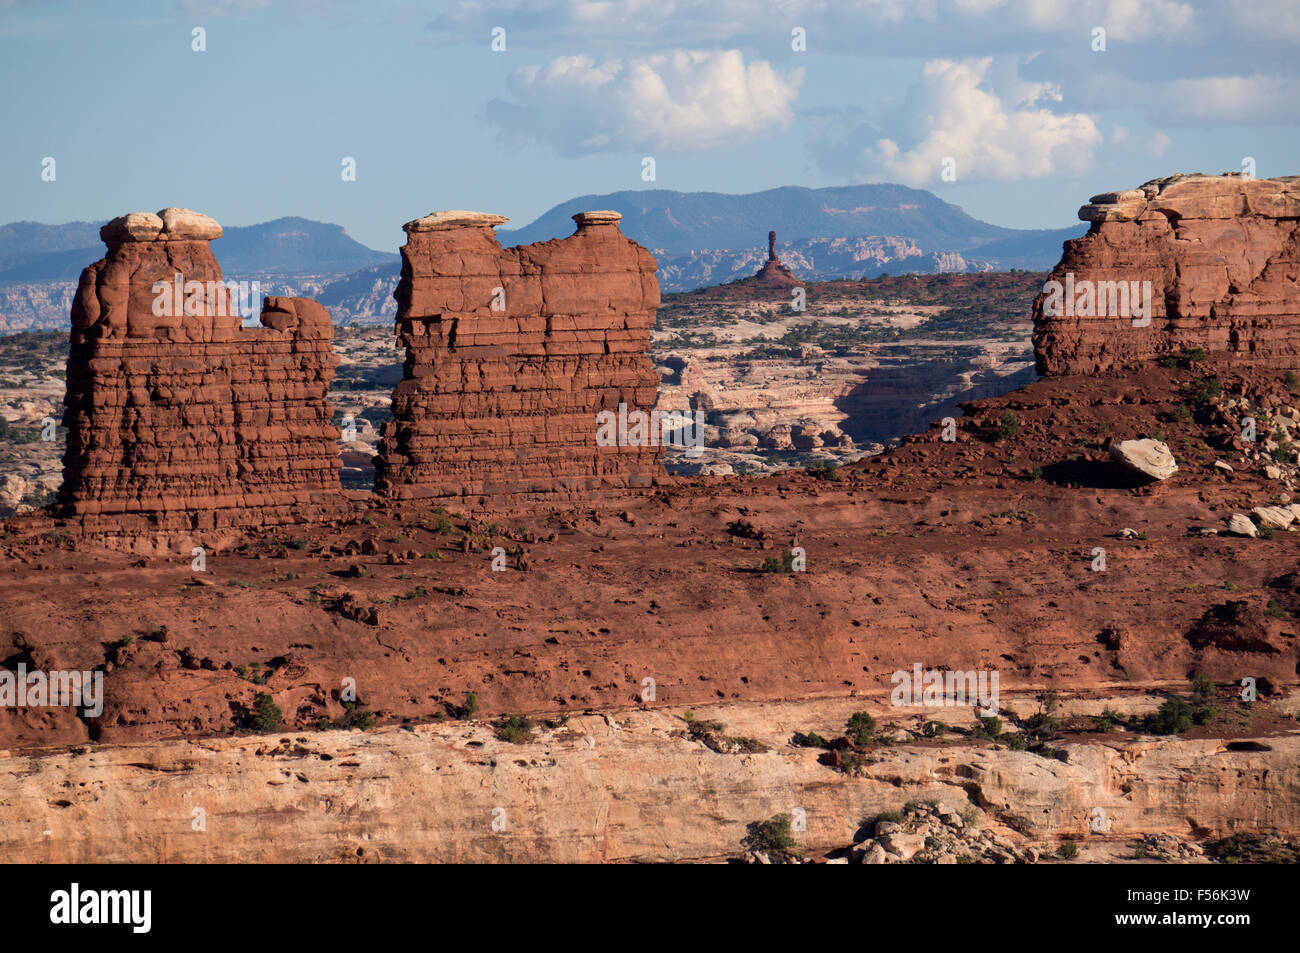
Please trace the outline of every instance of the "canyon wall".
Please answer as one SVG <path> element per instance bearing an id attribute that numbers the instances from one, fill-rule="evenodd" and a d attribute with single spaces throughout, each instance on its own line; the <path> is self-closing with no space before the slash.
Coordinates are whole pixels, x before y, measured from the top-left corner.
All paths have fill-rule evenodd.
<path id="1" fill-rule="evenodd" d="M 393 394 L 393 420 L 385 426 L 376 466 L 376 492 L 397 499 L 505 493 L 585 492 L 603 486 L 645 486 L 661 471 L 658 446 L 597 446 L 597 414 L 602 411 L 648 411 L 655 406 L 659 376 L 646 352 L 660 297 L 651 253 L 620 233 L 616 212 L 577 213 L 577 232 L 568 238 L 503 249 L 493 231 L 506 218 L 479 213 L 452 211 L 435 213 L 404 225 L 408 238 L 402 249 L 402 278 L 396 290 L 398 335 L 407 352 L 404 377 Z"/>
<path id="2" fill-rule="evenodd" d="M 1078 212 L 1081 219 L 1093 223 L 1087 235 L 1065 242 L 1063 256 L 1050 277 L 1063 285 L 1063 294 L 1056 300 L 1046 291 L 1036 300 L 1034 342 L 1040 374 L 1079 374 L 1136 366 L 1188 349 L 1203 349 L 1209 359 L 1271 370 L 1300 369 L 1300 176 L 1258 180 L 1235 174 L 1211 176 L 1197 174 L 1153 180 L 1136 189 L 1097 195 Z M 1137 291 L 1137 303 L 1121 300 L 1125 291 Z M 1151 310 L 1143 312 L 1148 290 Z"/>
<path id="3" fill-rule="evenodd" d="M 182 209 L 167 209 L 157 215 L 136 212 L 111 221 L 100 231 L 108 253 L 83 271 L 73 305 L 64 424 L 68 430 L 60 508 L 89 531 L 131 536 L 157 530 L 200 531 L 284 523 L 322 515 L 339 498 L 339 437 L 326 396 L 337 360 L 331 351 L 332 325 L 326 309 L 306 298 L 266 298 L 259 327 L 244 327 L 234 286 L 227 286 L 209 244 L 222 230 L 213 219 Z"/>
<path id="4" fill-rule="evenodd" d="M 807 823 L 796 835 L 798 850 L 816 854 L 851 843 L 865 819 L 928 798 L 952 810 L 977 809 L 981 825 L 1050 849 L 1063 833 L 1086 844 L 1127 841 L 1148 832 L 1200 838 L 1300 830 L 1300 738 L 1276 735 L 1232 750 L 1220 739 L 1115 738 L 1063 745 L 1064 761 L 998 746 L 900 744 L 874 748 L 868 769 L 856 776 L 819 764 L 822 752 L 789 744 L 791 733 L 817 723 L 819 705 L 782 704 L 701 709 L 701 713 L 764 744 L 760 753 L 720 753 L 689 737 L 676 713 L 660 710 L 576 715 L 560 730 L 544 729 L 523 745 L 502 741 L 484 724 L 464 724 L 164 742 L 149 745 L 103 746 L 0 758 L 0 860 L 9 863 L 106 863 L 371 862 L 512 863 L 679 862 L 738 855 L 749 824 L 798 809 Z M 1099 808 L 1109 823 L 1105 834 L 1089 826 Z M 840 723 L 853 702 L 832 703 Z"/>

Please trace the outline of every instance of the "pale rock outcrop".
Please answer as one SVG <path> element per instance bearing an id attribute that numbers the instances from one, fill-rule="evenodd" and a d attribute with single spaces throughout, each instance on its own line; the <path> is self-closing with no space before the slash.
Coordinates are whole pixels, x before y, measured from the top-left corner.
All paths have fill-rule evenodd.
<path id="1" fill-rule="evenodd" d="M 1111 446 L 1111 459 L 1126 468 L 1143 474 L 1156 480 L 1165 480 L 1177 472 L 1178 467 L 1170 450 L 1164 443 L 1151 439 L 1121 441 Z"/>
<path id="2" fill-rule="evenodd" d="M 1234 514 L 1230 518 L 1227 525 L 1227 532 L 1233 535 L 1243 536 L 1253 538 L 1257 537 L 1258 533 L 1255 523 L 1247 516 L 1243 514 Z"/>
<path id="3" fill-rule="evenodd" d="M 1290 508 L 1278 506 L 1254 507 L 1252 514 L 1256 522 L 1261 526 L 1266 528 L 1283 530 L 1288 528 L 1295 521 L 1295 517 Z"/>

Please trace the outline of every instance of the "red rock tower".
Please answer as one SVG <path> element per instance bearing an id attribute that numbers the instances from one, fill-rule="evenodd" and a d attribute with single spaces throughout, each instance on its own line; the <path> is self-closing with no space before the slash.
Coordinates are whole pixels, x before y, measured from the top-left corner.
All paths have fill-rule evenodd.
<path id="1" fill-rule="evenodd" d="M 76 518 L 87 531 L 140 538 L 157 531 L 201 532 L 293 522 L 319 514 L 339 499 L 339 437 L 326 396 L 337 360 L 331 351 L 332 325 L 326 309 L 306 298 L 266 298 L 259 327 L 245 327 L 239 310 L 252 286 L 226 282 L 208 244 L 223 233 L 214 219 L 188 210 L 169 208 L 158 214 L 134 213 L 114 219 L 100 230 L 108 253 L 83 271 L 72 309 L 64 423 L 68 430 L 60 504 L 65 515 Z"/>
<path id="2" fill-rule="evenodd" d="M 659 297 L 655 260 L 647 250 L 620 234 L 618 212 L 596 211 L 573 215 L 578 230 L 567 238 L 503 249 L 493 229 L 507 220 L 499 215 L 445 210 L 405 224 L 396 330 L 407 352 L 405 374 L 393 395 L 394 420 L 385 427 L 376 466 L 376 491 L 394 498 L 409 498 L 592 491 L 602 487 L 645 486 L 662 471 L 658 445 L 597 445 L 597 414 L 648 412 L 655 406 L 659 377 L 647 353 Z"/>
<path id="3" fill-rule="evenodd" d="M 1300 176 L 1258 180 L 1237 174 L 1214 176 L 1195 174 L 1153 180 L 1136 189 L 1099 194 L 1079 210 L 1079 218 L 1092 224 L 1087 235 L 1065 242 L 1064 253 L 1035 304 L 1034 344 L 1040 374 L 1080 374 L 1137 366 L 1193 347 L 1205 351 L 1208 359 L 1274 370 L 1300 369 Z"/>
<path id="4" fill-rule="evenodd" d="M 775 230 L 770 230 L 768 237 L 768 258 L 760 270 L 749 280 L 752 284 L 765 288 L 787 288 L 797 286 L 801 283 L 780 260 L 775 251 L 776 234 Z"/>

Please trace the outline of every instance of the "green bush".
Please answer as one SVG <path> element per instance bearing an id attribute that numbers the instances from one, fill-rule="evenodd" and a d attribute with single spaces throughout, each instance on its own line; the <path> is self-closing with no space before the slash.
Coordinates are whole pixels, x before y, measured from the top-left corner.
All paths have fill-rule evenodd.
<path id="1" fill-rule="evenodd" d="M 253 708 L 249 721 L 249 727 L 259 733 L 270 733 L 279 729 L 283 720 L 283 712 L 275 703 L 270 693 L 260 692 L 254 696 Z"/>
<path id="2" fill-rule="evenodd" d="M 806 733 L 795 733 L 792 743 L 797 747 L 816 748 L 826 748 L 829 743 L 826 739 L 814 732 Z"/>
<path id="3" fill-rule="evenodd" d="M 780 559 L 768 556 L 759 567 L 760 572 L 781 574 L 794 572 L 794 565 L 795 557 L 791 549 L 783 549 Z"/>
<path id="4" fill-rule="evenodd" d="M 788 814 L 780 813 L 765 821 L 750 823 L 746 837 L 742 839 L 742 846 L 749 850 L 782 856 L 787 856 L 794 852 L 796 844 L 791 827 L 791 819 Z"/>
<path id="5" fill-rule="evenodd" d="M 933 738 L 940 736 L 948 731 L 948 726 L 942 722 L 934 721 L 926 721 L 922 728 L 922 733 L 924 737 Z"/>
<path id="6" fill-rule="evenodd" d="M 876 724 L 874 718 L 868 713 L 864 711 L 852 713 L 846 724 L 845 733 L 857 746 L 865 746 L 871 744 L 875 739 Z"/>
<path id="7" fill-rule="evenodd" d="M 374 712 L 358 707 L 355 702 L 344 702 L 345 712 L 343 716 L 334 723 L 335 727 L 342 729 L 357 728 L 364 731 L 371 729 L 377 721 L 377 716 Z"/>
<path id="8" fill-rule="evenodd" d="M 996 740 L 1002 736 L 1002 722 L 997 716 L 979 716 L 969 732 L 970 737 Z"/>
<path id="9" fill-rule="evenodd" d="M 1208 403 L 1221 395 L 1222 391 L 1222 384 L 1217 376 L 1206 376 L 1200 378 L 1189 387 L 1189 394 L 1192 400 L 1200 404 Z"/>
<path id="10" fill-rule="evenodd" d="M 1146 716 L 1145 729 L 1150 733 L 1166 735 L 1180 734 L 1190 730 L 1194 723 L 1194 711 L 1192 705 L 1186 700 L 1176 696 L 1170 696 L 1153 715 Z"/>
<path id="11" fill-rule="evenodd" d="M 525 743 L 532 738 L 532 722 L 524 716 L 512 715 L 506 715 L 498 724 L 496 728 L 496 735 L 499 740 L 517 744 Z"/>
<path id="12" fill-rule="evenodd" d="M 1003 411 L 999 421 L 999 428 L 998 435 L 1003 439 L 1009 439 L 1014 437 L 1021 432 L 1021 425 L 1017 417 L 1010 409 Z"/>

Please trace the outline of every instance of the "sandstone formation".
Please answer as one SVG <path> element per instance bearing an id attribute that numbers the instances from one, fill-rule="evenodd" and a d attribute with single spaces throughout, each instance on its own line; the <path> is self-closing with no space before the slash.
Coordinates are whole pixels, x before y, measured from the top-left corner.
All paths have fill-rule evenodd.
<path id="1" fill-rule="evenodd" d="M 775 288 L 785 288 L 797 286 L 800 282 L 781 261 L 775 252 L 776 231 L 770 230 L 768 238 L 768 258 L 758 273 L 753 276 L 752 282 L 762 287 Z"/>
<path id="2" fill-rule="evenodd" d="M 1093 225 L 1086 235 L 1065 243 L 1063 258 L 1049 277 L 1063 286 L 1056 299 L 1046 288 L 1036 301 L 1034 342 L 1040 374 L 1076 374 L 1135 366 L 1189 350 L 1203 350 L 1210 359 L 1274 370 L 1297 369 L 1300 359 L 1300 176 L 1256 180 L 1232 173 L 1220 176 L 1182 174 L 1150 181 L 1139 188 L 1096 195 L 1078 214 Z"/>
<path id="3" fill-rule="evenodd" d="M 1111 446 L 1111 458 L 1120 465 L 1156 480 L 1165 480 L 1177 472 L 1178 467 L 1172 453 L 1164 443 L 1151 439 L 1121 441 Z"/>
<path id="4" fill-rule="evenodd" d="M 373 732 L 339 731 L 108 746 L 0 759 L 0 858 L 8 863 L 135 862 L 667 862 L 735 857 L 750 824 L 799 806 L 807 824 L 795 837 L 799 853 L 844 852 L 863 862 L 897 862 L 922 850 L 944 851 L 946 844 L 910 836 L 913 810 L 898 829 L 877 828 L 883 857 L 871 858 L 875 838 L 845 852 L 863 820 L 926 798 L 938 805 L 936 815 L 953 831 L 978 823 L 959 851 L 1007 863 L 1052 847 L 1062 834 L 1099 847 L 1151 832 L 1199 838 L 1242 832 L 1300 832 L 1300 738 L 1271 735 L 1232 750 L 1223 740 L 1120 737 L 1064 745 L 1065 761 L 997 746 L 913 743 L 876 747 L 870 770 L 854 777 L 820 764 L 818 751 L 790 745 L 791 732 L 833 718 L 840 723 L 851 704 L 724 706 L 703 712 L 764 745 L 762 753 L 721 753 L 690 737 L 677 713 L 664 710 L 576 715 L 560 730 L 542 729 L 526 744 L 503 742 L 484 724 L 431 725 Z M 207 823 L 196 831 L 194 808 L 203 808 Z M 1108 830 L 1092 829 L 1099 808 Z"/>
<path id="5" fill-rule="evenodd" d="M 376 491 L 393 498 L 587 491 L 603 486 L 646 486 L 661 470 L 659 445 L 635 445 L 635 436 L 610 447 L 597 444 L 597 414 L 648 412 L 655 406 L 658 376 L 646 352 L 659 300 L 654 257 L 619 232 L 617 212 L 600 211 L 575 214 L 577 233 L 567 238 L 502 250 L 493 229 L 507 219 L 481 213 L 447 210 L 407 223 L 401 280 L 396 290 L 398 334 L 407 351 L 405 375 L 393 394 L 393 421 L 386 425 L 376 464 Z"/>
<path id="6" fill-rule="evenodd" d="M 84 269 L 73 305 L 64 423 L 68 430 L 60 504 L 89 531 L 128 536 L 156 530 L 203 531 L 281 523 L 319 515 L 338 495 L 338 436 L 326 395 L 336 362 L 331 349 L 332 326 L 328 313 L 310 298 L 265 298 L 259 327 L 244 327 L 235 283 L 226 284 L 208 243 L 221 235 L 221 227 L 209 217 L 183 209 L 168 209 L 158 214 L 134 213 L 114 219 L 101 229 L 107 256 Z"/>

